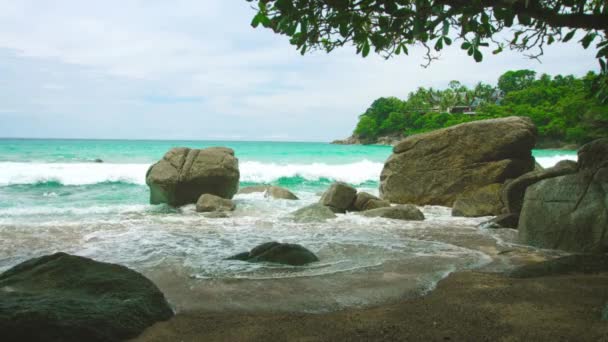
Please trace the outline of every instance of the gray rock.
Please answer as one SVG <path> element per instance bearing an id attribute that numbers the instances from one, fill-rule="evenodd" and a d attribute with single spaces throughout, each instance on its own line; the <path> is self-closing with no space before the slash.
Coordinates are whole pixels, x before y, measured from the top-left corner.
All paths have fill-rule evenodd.
<path id="1" fill-rule="evenodd" d="M 301 208 L 290 214 L 296 222 L 315 222 L 324 221 L 330 219 L 336 218 L 335 214 L 330 208 L 319 203 L 317 203 Z"/>
<path id="2" fill-rule="evenodd" d="M 490 184 L 464 194 L 457 197 L 453 205 L 452 216 L 475 217 L 499 215 L 502 212 L 503 204 L 500 197 L 501 197 L 502 184 Z"/>
<path id="3" fill-rule="evenodd" d="M 600 143 L 608 144 L 608 139 L 601 139 L 599 143 L 594 141 L 592 147 L 583 146 L 579 152 L 579 172 L 543 180 L 528 187 L 526 191 L 518 228 L 520 242 L 525 244 L 545 248 L 559 249 L 576 252 L 591 253 L 604 253 L 608 251 L 608 167 L 601 167 L 604 163 L 598 155 L 603 148 Z M 587 160 L 594 155 L 598 160 Z"/>
<path id="4" fill-rule="evenodd" d="M 578 154 L 578 162 L 581 170 L 595 170 L 608 167 L 608 138 L 601 138 L 584 145 L 579 149 Z"/>
<path id="5" fill-rule="evenodd" d="M 239 189 L 238 194 L 248 194 L 262 192 L 266 192 L 266 191 L 269 186 L 270 185 L 258 185 L 254 186 L 250 186 Z"/>
<path id="6" fill-rule="evenodd" d="M 231 211 L 235 210 L 236 206 L 233 201 L 229 199 L 225 199 L 211 194 L 202 194 L 199 198 L 196 204 L 196 212 L 216 212 Z"/>
<path id="7" fill-rule="evenodd" d="M 274 242 L 268 242 L 257 246 L 249 252 L 240 253 L 228 258 L 228 260 L 238 260 L 252 262 L 270 262 L 298 266 L 304 265 L 313 262 L 319 261 L 318 257 L 312 252 L 298 244 L 290 244 Z"/>
<path id="8" fill-rule="evenodd" d="M 357 194 L 351 211 L 364 211 L 384 207 L 390 207 L 390 202 L 383 200 L 375 196 L 365 192 L 359 192 Z"/>
<path id="9" fill-rule="evenodd" d="M 0 274 L 0 336 L 3 341 L 119 341 L 135 337 L 147 327 L 157 322 L 171 318 L 173 313 L 164 296 L 152 282 L 140 274 L 123 266 L 95 261 L 87 258 L 61 253 L 57 253 L 26 261 Z"/>
<path id="10" fill-rule="evenodd" d="M 568 174 L 576 173 L 578 168 L 577 163 L 573 161 L 565 160 L 559 162 L 553 167 L 538 171 L 529 172 L 517 178 L 510 182 L 506 183 L 502 191 L 501 197 L 507 212 L 512 213 L 519 214 L 521 210 L 526 189 L 531 185 L 545 179 L 556 177 Z"/>
<path id="11" fill-rule="evenodd" d="M 146 174 L 146 182 L 150 189 L 150 204 L 166 203 L 173 206 L 179 206 L 190 203 L 195 203 L 201 195 L 206 193 L 230 199 L 238 191 L 239 177 L 238 161 L 234 156 L 234 151 L 224 147 L 214 147 L 205 149 L 175 148 L 166 153 L 163 159 L 151 166 Z"/>
<path id="12" fill-rule="evenodd" d="M 462 124 L 431 132 L 408 137 L 395 146 L 391 155 L 386 162 L 381 174 L 380 197 L 393 203 L 411 203 L 419 205 L 429 204 L 451 206 L 459 195 L 495 183 L 503 183 L 508 179 L 516 178 L 534 168 L 534 159 L 531 152 L 536 140 L 536 129 L 530 119 L 519 117 L 508 117 L 499 119 L 483 120 Z"/>
<path id="13" fill-rule="evenodd" d="M 297 196 L 290 191 L 284 188 L 276 186 L 271 186 L 267 188 L 265 193 L 265 197 L 271 197 L 275 199 L 297 200 L 299 199 Z"/>
<path id="14" fill-rule="evenodd" d="M 320 200 L 320 203 L 326 206 L 330 207 L 336 212 L 344 212 L 351 207 L 355 199 L 357 193 L 356 189 L 342 182 L 334 182 L 330 187 L 323 195 Z"/>
<path id="15" fill-rule="evenodd" d="M 561 257 L 545 261 L 519 267 L 510 272 L 509 276 L 517 278 L 526 278 L 561 275 L 575 273 L 584 273 L 588 274 L 593 273 L 608 272 L 608 256 L 604 255 L 568 255 L 570 256 Z"/>
<path id="16" fill-rule="evenodd" d="M 416 220 L 418 221 L 426 219 L 422 213 L 415 205 L 407 204 L 405 205 L 400 205 L 389 207 L 385 207 L 373 209 L 361 212 L 361 215 L 368 217 L 380 217 L 401 220 Z"/>

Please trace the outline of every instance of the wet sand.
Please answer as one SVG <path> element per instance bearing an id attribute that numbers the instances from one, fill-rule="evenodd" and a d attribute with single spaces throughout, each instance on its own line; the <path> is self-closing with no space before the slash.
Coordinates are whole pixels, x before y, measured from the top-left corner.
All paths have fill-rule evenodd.
<path id="1" fill-rule="evenodd" d="M 499 274 L 467 271 L 454 273 L 438 283 L 437 288 L 425 296 L 362 309 L 349 309 L 330 313 L 320 314 L 257 312 L 213 312 L 202 310 L 179 313 L 169 321 L 158 323 L 145 331 L 134 341 L 608 341 L 608 321 L 601 321 L 601 313 L 608 300 L 608 273 L 563 275 L 524 279 L 510 278 Z"/>

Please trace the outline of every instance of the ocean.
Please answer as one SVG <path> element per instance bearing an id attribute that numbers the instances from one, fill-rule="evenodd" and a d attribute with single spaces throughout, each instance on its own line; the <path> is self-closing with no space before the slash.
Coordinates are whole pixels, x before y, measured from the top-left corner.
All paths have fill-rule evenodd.
<path id="1" fill-rule="evenodd" d="M 216 310 L 249 309 L 296 310 L 316 312 L 376 303 L 393 298 L 425 293 L 450 271 L 482 267 L 511 267 L 515 259 L 500 259 L 491 253 L 516 246 L 516 233 L 509 231 L 490 232 L 477 226 L 487 218 L 452 218 L 449 208 L 428 206 L 421 208 L 427 218 L 424 222 L 399 222 L 378 218 L 364 218 L 355 214 L 347 214 L 323 223 L 295 223 L 288 218 L 290 212 L 318 200 L 321 192 L 336 180 L 347 182 L 362 190 L 377 194 L 379 173 L 392 148 L 385 146 L 332 145 L 324 143 L 292 142 L 66 140 L 2 139 L 0 143 L 0 272 L 31 257 L 62 251 L 129 266 L 151 278 L 165 293 L 176 309 L 209 308 Z M 233 148 L 239 161 L 242 185 L 271 184 L 288 188 L 301 198 L 297 201 L 271 200 L 260 194 L 236 195 L 237 210 L 228 218 L 214 219 L 206 218 L 195 212 L 193 205 L 177 208 L 160 205 L 149 205 L 149 191 L 145 183 L 145 173 L 150 165 L 161 158 L 168 149 L 180 146 L 197 148 L 224 146 Z M 317 254 L 322 261 L 306 267 L 290 267 L 223 260 L 229 256 L 270 240 L 302 244 Z M 576 160 L 576 151 L 536 150 L 534 154 L 541 166 L 548 167 L 563 159 Z M 251 296 L 252 289 L 260 289 L 260 296 Z M 525 253 L 546 253 L 526 250 Z"/>

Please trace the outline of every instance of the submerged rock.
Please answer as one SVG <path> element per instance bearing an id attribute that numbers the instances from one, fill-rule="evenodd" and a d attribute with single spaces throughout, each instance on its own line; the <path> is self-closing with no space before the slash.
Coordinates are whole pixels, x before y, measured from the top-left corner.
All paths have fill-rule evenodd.
<path id="1" fill-rule="evenodd" d="M 390 207 L 390 202 L 381 199 L 375 196 L 365 192 L 359 192 L 356 196 L 354 203 L 352 207 L 353 211 L 364 211 L 384 207 Z"/>
<path id="2" fill-rule="evenodd" d="M 296 222 L 313 222 L 324 221 L 328 219 L 332 219 L 337 217 L 333 211 L 330 208 L 319 203 L 317 203 L 301 208 L 290 214 Z"/>
<path id="3" fill-rule="evenodd" d="M 93 162 L 98 163 L 103 163 L 103 160 L 98 158 L 93 160 L 95 161 Z"/>
<path id="4" fill-rule="evenodd" d="M 239 189 L 238 194 L 248 194 L 261 192 L 265 192 L 269 186 L 270 185 L 257 185 L 255 186 L 250 186 Z"/>
<path id="5" fill-rule="evenodd" d="M 496 183 L 502 184 L 508 179 L 512 179 L 532 170 L 534 166 L 534 159 L 531 153 L 536 141 L 536 128 L 530 119 L 519 117 L 508 117 L 499 119 L 483 120 L 466 123 L 422 134 L 407 137 L 393 148 L 393 153 L 386 162 L 381 174 L 380 194 L 382 198 L 393 203 L 410 203 L 420 205 L 430 204 L 435 205 L 451 206 L 459 195 Z"/>
<path id="6" fill-rule="evenodd" d="M 571 255 L 567 256 L 519 267 L 509 273 L 510 277 L 523 278 L 559 275 L 574 273 L 593 273 L 608 272 L 608 256 L 604 255 Z"/>
<path id="7" fill-rule="evenodd" d="M 251 186 L 243 188 L 239 190 L 238 194 L 248 194 L 252 193 L 263 192 L 265 197 L 270 197 L 275 199 L 298 200 L 299 198 L 294 194 L 290 191 L 284 188 L 278 186 L 264 185 L 260 185 L 256 186 Z"/>
<path id="8" fill-rule="evenodd" d="M 150 167 L 146 176 L 146 183 L 150 188 L 150 204 L 166 203 L 173 206 L 179 206 L 191 203 L 195 203 L 202 194 L 212 194 L 224 198 L 231 199 L 238 189 L 239 179 L 238 159 L 234 157 L 234 150 L 223 147 L 213 147 L 204 149 L 174 148 L 167 152 L 161 160 Z"/>
<path id="9" fill-rule="evenodd" d="M 353 205 L 357 192 L 355 188 L 345 183 L 341 182 L 334 182 L 330 187 L 322 196 L 320 200 L 320 203 L 331 208 L 335 212 L 343 213 Z"/>
<path id="10" fill-rule="evenodd" d="M 270 262 L 296 266 L 304 265 L 313 262 L 319 261 L 318 257 L 312 252 L 300 245 L 275 242 L 268 242 L 257 246 L 249 252 L 240 253 L 228 258 L 228 260 L 238 260 L 250 262 Z"/>
<path id="11" fill-rule="evenodd" d="M 484 228 L 494 229 L 505 228 L 517 229 L 518 224 L 519 220 L 519 215 L 515 214 L 502 214 L 488 221 L 486 221 L 479 225 Z"/>
<path id="12" fill-rule="evenodd" d="M 57 253 L 26 261 L 0 274 L 0 338 L 4 341 L 117 341 L 135 337 L 155 322 L 169 319 L 173 314 L 164 296 L 152 282 L 140 274 L 123 266 L 95 261 L 87 258 L 61 253 Z"/>
<path id="13" fill-rule="evenodd" d="M 361 212 L 361 215 L 368 217 L 379 217 L 402 220 L 416 220 L 418 221 L 426 219 L 422 213 L 415 205 L 407 204 L 405 205 L 400 205 L 389 207 L 385 207 L 373 209 Z"/>
<path id="14" fill-rule="evenodd" d="M 235 210 L 236 206 L 232 200 L 209 194 L 202 194 L 199 198 L 196 204 L 196 212 L 216 212 L 231 211 Z"/>
<path id="15" fill-rule="evenodd" d="M 588 253 L 603 253 L 608 252 L 608 205 L 607 197 L 608 189 L 608 155 L 603 154 L 608 150 L 608 139 L 600 139 L 582 147 L 579 151 L 579 169 L 577 173 L 546 179 L 527 187 L 519 222 L 519 239 L 521 243 L 543 248 L 560 249 L 568 251 Z"/>
<path id="16" fill-rule="evenodd" d="M 501 199 L 502 184 L 491 184 L 458 196 L 453 204 L 452 216 L 472 217 L 491 216 L 498 215 L 502 212 L 503 206 Z"/>

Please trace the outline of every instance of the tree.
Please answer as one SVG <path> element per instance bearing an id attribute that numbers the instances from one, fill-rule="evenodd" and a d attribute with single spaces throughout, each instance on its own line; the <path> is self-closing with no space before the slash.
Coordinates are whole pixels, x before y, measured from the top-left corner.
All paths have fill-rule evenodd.
<path id="1" fill-rule="evenodd" d="M 536 72 L 530 70 L 524 69 L 526 70 L 509 71 L 500 76 L 498 82 L 498 88 L 506 93 L 513 91 L 521 90 L 531 85 L 535 80 Z"/>
<path id="2" fill-rule="evenodd" d="M 312 49 L 321 49 L 328 52 L 348 44 L 355 45 L 358 53 L 365 57 L 373 50 L 387 57 L 408 52 L 408 46 L 418 43 L 426 48 L 428 63 L 436 58 L 434 51 L 438 52 L 456 40 L 462 40 L 460 47 L 478 62 L 483 59 L 483 51 L 493 47 L 493 53 L 498 53 L 507 48 L 523 51 L 536 50 L 529 56 L 536 57 L 542 55 L 544 46 L 559 42 L 568 42 L 578 31 L 581 45 L 586 49 L 594 43 L 598 51 L 597 56 L 602 62 L 602 71 L 606 70 L 606 58 L 608 54 L 608 2 L 604 0 L 246 0 L 258 3 L 258 10 L 252 22 L 254 28 L 260 24 L 290 38 L 290 42 L 303 54 Z M 513 35 L 507 40 L 498 39 L 498 33 Z"/>

